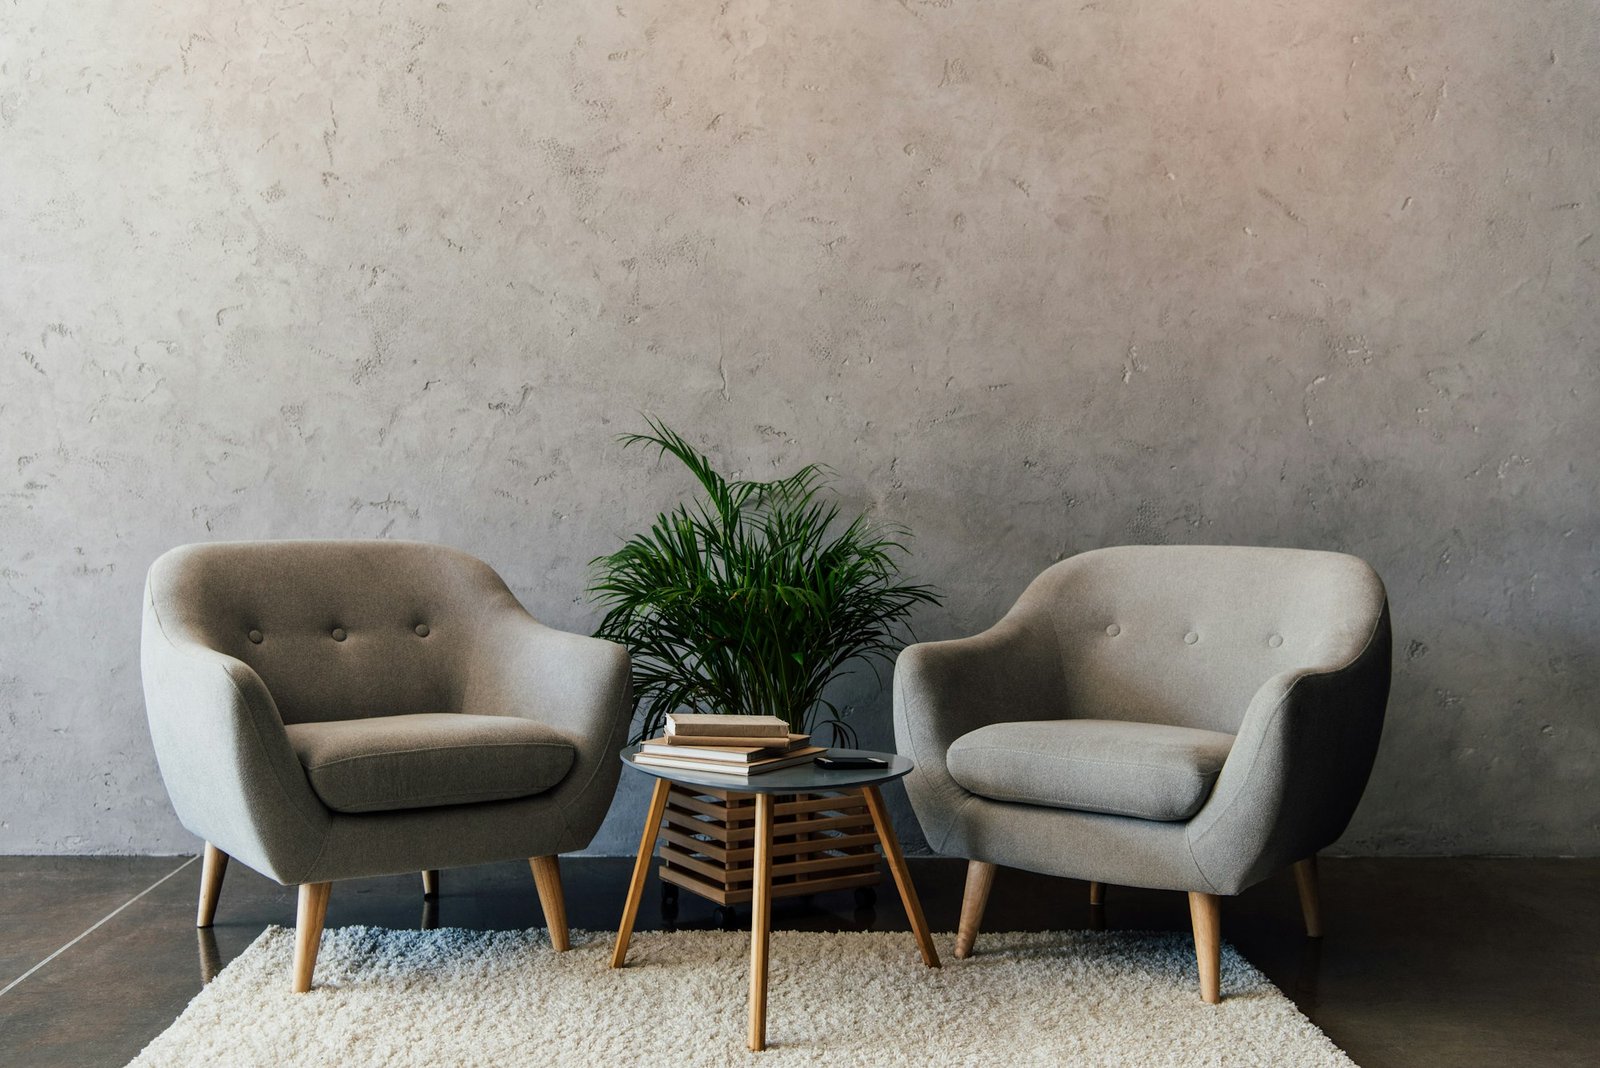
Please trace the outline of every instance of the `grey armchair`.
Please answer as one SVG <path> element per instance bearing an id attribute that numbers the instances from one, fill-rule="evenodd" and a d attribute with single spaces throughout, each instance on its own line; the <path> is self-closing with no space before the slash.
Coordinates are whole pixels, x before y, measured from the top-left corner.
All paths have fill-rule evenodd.
<path id="1" fill-rule="evenodd" d="M 141 667 L 150 728 L 161 771 L 179 819 L 206 842 L 197 923 L 211 925 L 229 856 L 299 892 L 293 989 L 309 990 L 332 881 L 346 878 L 422 871 L 425 893 L 437 893 L 438 869 L 520 857 L 529 859 L 554 949 L 567 948 L 567 929 L 556 856 L 589 843 L 613 796 L 630 708 L 628 655 L 613 643 L 549 629 L 530 617 L 495 572 L 479 560 L 443 546 L 386 541 L 288 541 L 202 544 L 173 549 L 152 564 L 145 589 Z"/>
<path id="2" fill-rule="evenodd" d="M 898 658 L 894 681 L 896 742 L 917 763 L 906 789 L 933 850 L 970 859 L 955 955 L 965 957 L 973 947 L 996 864 L 1089 881 L 1094 903 L 1106 883 L 1185 891 L 1189 897 L 1203 999 L 1219 1000 L 1220 896 L 1232 895 L 1293 864 L 1309 936 L 1320 937 L 1314 857 L 1346 828 L 1368 779 L 1381 731 L 1389 685 L 1391 633 L 1384 586 L 1369 565 L 1351 555 L 1248 547 L 1156 546 L 1102 549 L 1070 558 L 1042 572 L 1000 622 L 974 638 L 910 645 Z"/>

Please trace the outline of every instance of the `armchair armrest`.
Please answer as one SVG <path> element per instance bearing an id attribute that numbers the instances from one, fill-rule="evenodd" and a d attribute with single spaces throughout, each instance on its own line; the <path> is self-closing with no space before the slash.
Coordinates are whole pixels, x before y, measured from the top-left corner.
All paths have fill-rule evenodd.
<path id="1" fill-rule="evenodd" d="M 514 602 L 485 622 L 467 671 L 462 711 L 471 714 L 520 716 L 540 722 L 563 734 L 577 751 L 572 769 L 552 794 L 568 823 L 562 850 L 586 847 L 604 816 L 620 773 L 619 751 L 624 743 L 632 709 L 630 661 L 626 648 L 609 641 L 555 629 L 540 623 Z"/>
<path id="2" fill-rule="evenodd" d="M 911 758 L 917 767 L 905 781 L 929 843 L 939 852 L 950 831 L 957 811 L 972 795 L 950 777 L 946 763 L 947 750 L 957 738 L 981 727 L 1000 722 L 1047 718 L 1058 715 L 1063 670 L 1051 622 L 1034 614 L 1013 612 L 988 630 L 969 638 L 914 644 L 902 650 L 895 665 L 893 694 L 895 737 L 899 752 Z"/>
<path id="3" fill-rule="evenodd" d="M 147 595 L 141 652 L 141 669 L 151 734 L 160 769 L 178 817 L 185 827 L 243 863 L 286 884 L 299 882 L 322 850 L 332 816 L 315 795 L 288 740 L 274 700 L 259 675 L 242 661 L 186 637 L 169 635 Z"/>
<path id="4" fill-rule="evenodd" d="M 1217 893 L 1232 894 L 1334 842 L 1347 827 L 1369 778 L 1382 729 L 1390 681 L 1391 635 L 1389 611 L 1386 602 L 1370 634 L 1345 661 L 1286 671 L 1272 678 L 1254 695 L 1210 799 L 1189 824 L 1188 841 L 1196 862 Z"/>

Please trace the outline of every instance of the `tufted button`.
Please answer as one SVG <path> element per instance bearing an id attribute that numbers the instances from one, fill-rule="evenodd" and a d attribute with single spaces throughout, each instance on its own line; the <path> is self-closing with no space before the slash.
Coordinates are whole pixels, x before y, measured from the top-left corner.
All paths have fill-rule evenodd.
<path id="1" fill-rule="evenodd" d="M 1268 639 L 1268 645 L 1273 648 L 1277 648 L 1283 645 L 1283 637 L 1279 634 L 1272 634 Z"/>
<path id="2" fill-rule="evenodd" d="M 1120 626 L 1114 623 L 1106 627 L 1105 633 L 1109 636 L 1115 637 L 1119 635 L 1121 631 Z"/>
<path id="3" fill-rule="evenodd" d="M 1196 644 L 1200 638 L 1196 632 L 1190 631 L 1185 634 L 1183 639 L 1185 644 L 1192 645 Z"/>
<path id="4" fill-rule="evenodd" d="M 261 644 L 264 639 L 262 632 L 256 629 L 251 629 L 248 633 L 248 640 L 254 644 Z"/>
<path id="5" fill-rule="evenodd" d="M 419 623 L 414 628 L 415 633 L 420 637 L 427 637 L 430 633 L 430 629 L 427 624 Z"/>
<path id="6" fill-rule="evenodd" d="M 347 635 L 346 631 L 342 628 L 335 627 L 332 631 L 331 635 L 334 640 L 340 642 L 344 641 L 346 639 Z"/>

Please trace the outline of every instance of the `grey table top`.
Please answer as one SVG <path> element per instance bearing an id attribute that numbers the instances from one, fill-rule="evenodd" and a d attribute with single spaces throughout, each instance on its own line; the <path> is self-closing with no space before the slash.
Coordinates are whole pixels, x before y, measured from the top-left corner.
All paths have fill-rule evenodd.
<path id="1" fill-rule="evenodd" d="M 623 749 L 619 755 L 625 764 L 641 772 L 677 783 L 747 793 L 779 793 L 784 794 L 847 789 L 882 785 L 900 778 L 912 771 L 914 766 L 910 759 L 892 753 L 836 748 L 829 748 L 828 756 L 870 756 L 888 759 L 888 767 L 879 769 L 826 770 L 810 762 L 744 777 L 640 764 L 633 759 L 640 747 L 636 745 Z"/>

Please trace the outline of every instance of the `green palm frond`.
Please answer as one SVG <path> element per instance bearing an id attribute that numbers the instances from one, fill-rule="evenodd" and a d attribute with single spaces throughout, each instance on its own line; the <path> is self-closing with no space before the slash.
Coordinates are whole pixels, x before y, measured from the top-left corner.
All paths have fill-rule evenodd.
<path id="1" fill-rule="evenodd" d="M 898 560 L 906 555 L 907 531 L 859 516 L 841 525 L 839 505 L 822 497 L 830 472 L 814 463 L 774 482 L 731 480 L 718 473 L 709 458 L 659 420 L 648 419 L 649 432 L 623 436 L 623 446 L 644 445 L 680 461 L 699 483 L 700 496 L 656 517 L 648 531 L 630 538 L 618 551 L 591 560 L 591 593 L 606 612 L 595 634 L 625 645 L 632 655 L 635 703 L 641 718 L 635 740 L 658 733 L 669 711 L 778 715 L 801 733 L 829 725 L 836 741 L 854 744 L 855 732 L 822 693 L 831 681 L 863 662 L 877 672 L 902 645 L 906 620 L 918 605 L 940 603 L 932 587 L 898 583 Z"/>

